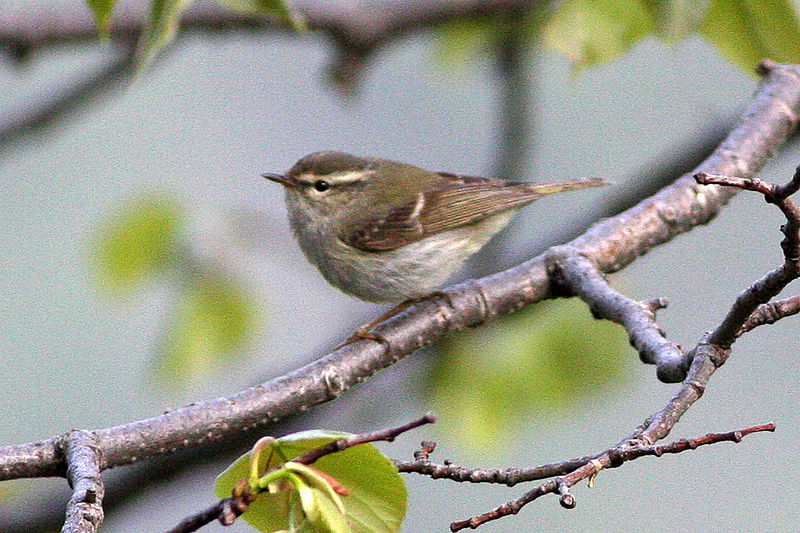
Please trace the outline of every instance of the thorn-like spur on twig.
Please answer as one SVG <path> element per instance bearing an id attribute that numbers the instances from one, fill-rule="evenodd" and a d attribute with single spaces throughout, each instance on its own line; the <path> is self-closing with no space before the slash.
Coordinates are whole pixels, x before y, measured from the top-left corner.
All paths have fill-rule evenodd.
<path id="1" fill-rule="evenodd" d="M 421 448 L 415 452 L 413 456 L 416 461 L 429 462 L 429 458 L 430 454 L 434 451 L 436 446 L 436 442 L 430 441 L 422 441 L 421 444 Z"/>

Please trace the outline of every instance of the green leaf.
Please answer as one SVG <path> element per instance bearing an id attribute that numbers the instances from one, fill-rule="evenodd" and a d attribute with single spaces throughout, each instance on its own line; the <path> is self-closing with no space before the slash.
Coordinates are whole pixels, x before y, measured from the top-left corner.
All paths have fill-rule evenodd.
<path id="1" fill-rule="evenodd" d="M 112 12 L 117 0 L 86 0 L 95 17 L 101 37 L 108 38 L 109 36 L 109 25 Z"/>
<path id="2" fill-rule="evenodd" d="M 309 485 L 316 487 L 326 493 L 328 497 L 335 505 L 340 514 L 345 512 L 343 503 L 340 497 L 335 491 L 331 483 L 317 470 L 306 465 L 289 461 L 285 465 L 286 469 L 295 473 L 302 475 L 303 479 L 307 481 Z"/>
<path id="3" fill-rule="evenodd" d="M 441 65 L 453 69 L 464 66 L 468 62 L 488 55 L 499 48 L 505 40 L 511 38 L 531 46 L 536 46 L 540 42 L 541 30 L 547 16 L 545 3 L 535 3 L 523 12 L 512 12 L 496 15 L 481 15 L 457 18 L 442 23 L 437 26 L 437 60 Z"/>
<path id="4" fill-rule="evenodd" d="M 179 25 L 181 12 L 194 0 L 152 0 L 148 22 L 140 46 L 139 60 L 141 68 L 148 66 L 153 61 L 160 51 L 174 40 Z"/>
<path id="5" fill-rule="evenodd" d="M 793 5 L 789 0 L 775 0 L 767 2 L 755 0 L 713 0 L 700 30 L 701 34 L 718 49 L 723 56 L 751 74 L 760 60 L 767 57 L 779 62 L 795 63 L 800 61 L 800 28 Z"/>
<path id="6" fill-rule="evenodd" d="M 655 25 L 651 13 L 642 0 L 565 0 L 557 9 L 545 26 L 543 33 L 546 44 L 567 56 L 572 62 L 574 70 L 579 71 L 589 66 L 610 61 L 627 52 L 637 41 L 655 32 Z"/>
<path id="7" fill-rule="evenodd" d="M 309 519 L 310 525 L 315 528 L 310 531 L 315 531 L 327 533 L 350 533 L 354 530 L 348 524 L 346 516 L 339 511 L 334 502 L 330 499 L 326 493 L 315 487 L 311 487 L 311 491 L 313 495 L 316 508 L 316 520 Z"/>
<path id="8" fill-rule="evenodd" d="M 303 20 L 295 16 L 292 11 L 284 1 L 280 0 L 216 0 L 221 4 L 225 5 L 231 9 L 246 14 L 264 14 L 272 16 L 288 24 L 298 30 L 305 29 L 305 24 Z"/>
<path id="9" fill-rule="evenodd" d="M 290 523 L 289 527 L 291 531 L 315 533 L 351 533 L 351 530 L 342 511 L 338 509 L 325 492 L 317 488 L 308 485 L 298 476 L 292 474 L 290 478 L 299 497 L 302 511 L 302 517 L 293 519 L 294 526 Z M 290 499 L 290 506 L 296 500 Z M 298 514 L 290 512 L 290 517 Z"/>
<path id="10" fill-rule="evenodd" d="M 647 0 L 656 22 L 656 27 L 660 37 L 670 44 L 676 44 L 698 29 L 708 10 L 711 0 Z"/>
<path id="11" fill-rule="evenodd" d="M 562 416 L 567 409 L 605 389 L 619 384 L 628 374 L 635 359 L 627 345 L 627 337 L 622 328 L 612 323 L 593 319 L 585 305 L 577 300 L 547 301 L 527 308 L 477 330 L 464 331 L 442 343 L 432 377 L 433 402 L 435 410 L 441 413 L 442 424 L 466 448 L 502 450 L 513 442 L 514 432 L 533 417 Z"/>
<path id="12" fill-rule="evenodd" d="M 94 261 L 98 278 L 103 286 L 116 291 L 128 292 L 148 276 L 167 267 L 172 260 L 183 229 L 182 216 L 177 203 L 169 197 L 152 195 L 140 198 L 126 206 L 99 230 Z"/>
<path id="13" fill-rule="evenodd" d="M 313 468 L 321 471 L 335 479 L 351 492 L 342 498 L 346 513 L 346 524 L 352 533 L 392 533 L 400 530 L 407 506 L 407 489 L 394 464 L 371 444 L 362 444 L 344 451 L 325 456 L 313 464 Z M 303 520 L 298 521 L 297 510 L 299 503 L 295 490 L 284 490 L 276 494 L 262 493 L 242 517 L 261 532 L 271 532 L 283 530 L 316 532 L 323 528 L 338 533 L 346 531 L 327 508 L 329 503 L 335 511 L 335 504 L 323 492 L 315 496 L 322 522 L 314 526 Z M 313 430 L 280 437 L 261 451 L 259 458 L 262 472 L 279 465 L 305 452 L 322 446 L 336 439 L 351 436 L 350 434 L 320 430 Z M 238 480 L 249 475 L 249 452 L 237 460 L 216 479 L 215 492 L 219 498 L 228 497 Z"/>
<path id="14" fill-rule="evenodd" d="M 320 520 L 320 510 L 317 504 L 318 499 L 311 487 L 306 484 L 305 483 L 300 476 L 290 476 L 293 482 L 294 488 L 297 492 L 300 500 L 302 510 L 305 517 L 312 524 Z"/>
<path id="15" fill-rule="evenodd" d="M 218 272 L 201 274 L 194 273 L 187 279 L 173 317 L 173 324 L 166 337 L 160 368 L 162 377 L 172 380 L 184 380 L 197 371 L 207 368 L 242 350 L 255 333 L 257 325 L 256 305 L 248 294 L 233 280 Z"/>

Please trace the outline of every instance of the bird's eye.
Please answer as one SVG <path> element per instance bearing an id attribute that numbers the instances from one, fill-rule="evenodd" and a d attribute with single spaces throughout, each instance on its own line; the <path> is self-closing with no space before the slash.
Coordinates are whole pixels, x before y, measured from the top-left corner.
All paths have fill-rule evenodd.
<path id="1" fill-rule="evenodd" d="M 330 187 L 330 183 L 324 180 L 318 180 L 314 182 L 313 186 L 317 191 L 322 192 L 328 191 Z"/>

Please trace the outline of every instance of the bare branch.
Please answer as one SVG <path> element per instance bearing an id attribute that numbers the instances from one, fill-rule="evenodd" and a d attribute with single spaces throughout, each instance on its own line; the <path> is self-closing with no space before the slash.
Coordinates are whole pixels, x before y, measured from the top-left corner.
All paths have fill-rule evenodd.
<path id="1" fill-rule="evenodd" d="M 621 294 L 610 286 L 594 264 L 575 249 L 568 246 L 558 246 L 550 249 L 547 253 L 547 260 L 554 277 L 554 284 L 567 294 L 577 296 L 587 303 L 595 317 L 608 319 L 623 325 L 628 333 L 631 345 L 636 349 L 644 363 L 656 364 L 659 379 L 666 382 L 680 381 L 685 375 L 690 362 L 677 344 L 666 341 L 665 334 L 655 321 L 655 311 L 668 305 L 667 299 L 658 299 L 645 302 L 637 302 Z"/>
<path id="2" fill-rule="evenodd" d="M 770 272 L 741 293 L 721 324 L 709 335 L 708 342 L 715 344 L 723 349 L 729 348 L 735 341 L 751 316 L 763 305 L 776 296 L 792 281 L 800 276 L 800 210 L 788 196 L 800 188 L 800 167 L 786 186 L 781 186 L 756 179 L 713 174 L 702 172 L 695 175 L 695 179 L 701 184 L 714 184 L 754 191 L 761 193 L 769 203 L 775 204 L 783 213 L 787 221 L 781 229 L 785 236 L 781 244 L 784 255 L 784 264 Z"/>
<path id="3" fill-rule="evenodd" d="M 381 369 L 391 365 L 417 349 L 459 329 L 484 323 L 496 316 L 554 296 L 544 254 L 508 270 L 447 289 L 448 298 L 434 298 L 415 305 L 372 330 L 388 341 L 388 346 L 366 340 L 353 342 L 306 366 L 268 382 L 224 398 L 198 403 L 152 418 L 93 432 L 103 453 L 101 469 L 145 460 L 208 442 L 227 440 L 240 431 L 262 426 L 331 400 Z M 650 249 L 699 224 L 707 223 L 734 193 L 734 189 L 698 185 L 689 175 L 625 212 L 597 224 L 570 244 L 604 273 L 619 270 Z M 746 111 L 742 121 L 697 171 L 749 176 L 766 162 L 795 128 L 795 115 L 800 109 L 800 67 L 776 66 L 767 74 Z M 0 448 L 0 479 L 62 475 L 63 462 L 56 450 L 58 438 Z M 697 399 L 713 369 L 713 351 L 693 361 L 688 380 L 674 400 L 684 407 Z M 642 430 L 648 439 L 669 430 L 669 421 L 683 413 L 679 410 L 652 419 L 650 429 Z"/>
<path id="4" fill-rule="evenodd" d="M 100 473 L 100 461 L 101 451 L 98 446 L 95 435 L 88 431 L 74 430 L 64 436 L 61 445 L 66 466 L 66 477 L 74 491 L 67 505 L 66 519 L 61 533 L 92 533 L 97 532 L 104 518 L 102 505 L 104 493 L 104 486 Z"/>
<path id="5" fill-rule="evenodd" d="M 785 299 L 760 305 L 747 319 L 737 333 L 737 337 L 761 325 L 772 324 L 783 318 L 797 314 L 800 310 L 800 294 L 792 297 Z"/>
<path id="6" fill-rule="evenodd" d="M 504 484 L 510 487 L 520 483 L 543 479 L 568 473 L 601 455 L 596 454 L 528 468 L 472 468 L 448 463 L 442 464 L 433 463 L 427 460 L 403 461 L 394 461 L 400 472 L 421 474 L 436 479 L 447 479 L 459 482 Z"/>
<path id="7" fill-rule="evenodd" d="M 654 456 L 659 457 L 665 454 L 672 454 L 694 449 L 698 447 L 728 441 L 739 443 L 743 437 L 756 432 L 775 431 L 775 424 L 768 423 L 736 431 L 719 434 L 710 433 L 704 436 L 691 439 L 684 439 L 662 446 L 641 445 L 624 448 L 612 448 L 596 458 L 589 461 L 569 474 L 549 481 L 529 491 L 517 500 L 511 501 L 483 514 L 464 520 L 451 523 L 450 529 L 455 532 L 468 528 L 474 529 L 487 522 L 518 513 L 525 505 L 546 494 L 557 493 L 561 495 L 560 502 L 566 509 L 575 507 L 575 498 L 569 493 L 569 489 L 584 479 L 591 479 L 602 469 L 619 467 L 626 462 L 645 456 Z"/>

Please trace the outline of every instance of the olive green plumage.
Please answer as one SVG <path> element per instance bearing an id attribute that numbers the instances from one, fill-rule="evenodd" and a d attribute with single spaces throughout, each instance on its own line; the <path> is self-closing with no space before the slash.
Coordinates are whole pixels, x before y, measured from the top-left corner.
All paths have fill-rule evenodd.
<path id="1" fill-rule="evenodd" d="M 315 152 L 300 159 L 285 175 L 269 174 L 264 176 L 284 185 L 291 224 L 302 249 L 310 261 L 317 266 L 328 281 L 344 291 L 368 301 L 393 302 L 421 296 L 439 288 L 467 257 L 477 251 L 495 234 L 503 228 L 518 209 L 545 195 L 603 185 L 600 179 L 571 180 L 544 184 L 520 183 L 429 171 L 407 164 L 376 158 L 363 158 L 340 152 Z"/>

